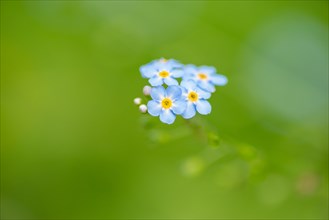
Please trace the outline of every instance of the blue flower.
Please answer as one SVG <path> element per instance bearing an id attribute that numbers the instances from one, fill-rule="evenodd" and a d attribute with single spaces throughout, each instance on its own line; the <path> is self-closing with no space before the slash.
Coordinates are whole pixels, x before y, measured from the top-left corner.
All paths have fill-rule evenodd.
<path id="1" fill-rule="evenodd" d="M 176 78 L 182 77 L 184 75 L 184 71 L 182 69 L 183 65 L 178 62 L 177 61 L 172 59 L 168 60 L 166 60 L 162 58 L 163 59 L 153 61 L 148 64 L 144 65 L 140 67 L 140 71 L 142 75 L 142 77 L 147 78 L 149 78 L 149 83 L 153 86 L 159 86 L 163 84 L 172 85 L 178 85 Z"/>
<path id="2" fill-rule="evenodd" d="M 150 100 L 147 105 L 148 111 L 150 115 L 155 116 L 160 116 L 160 120 L 164 123 L 171 124 L 175 121 L 176 115 L 182 114 L 185 110 L 187 105 L 186 101 L 182 100 L 182 91 L 181 87 L 177 86 L 168 86 L 167 90 L 163 86 L 160 86 L 152 88 L 151 92 L 151 96 L 153 100 Z"/>
<path id="3" fill-rule="evenodd" d="M 211 106 L 209 102 L 205 99 L 209 99 L 211 95 L 212 94 L 203 90 L 198 87 L 196 82 L 192 80 L 187 80 L 189 81 L 183 81 L 182 80 L 181 85 L 183 88 L 183 93 L 182 95 L 187 103 L 187 105 L 186 110 L 182 113 L 183 118 L 188 119 L 194 117 L 196 113 L 197 110 L 200 114 L 205 115 L 209 114 L 211 111 Z"/>
<path id="4" fill-rule="evenodd" d="M 184 71 L 185 71 L 184 80 L 194 80 L 200 88 L 201 88 L 206 91 L 211 92 L 215 92 L 215 86 L 222 86 L 226 84 L 228 80 L 227 79 L 224 75 L 218 74 L 217 75 L 216 70 L 214 67 L 208 66 L 203 66 L 197 67 L 193 65 L 186 65 Z"/>

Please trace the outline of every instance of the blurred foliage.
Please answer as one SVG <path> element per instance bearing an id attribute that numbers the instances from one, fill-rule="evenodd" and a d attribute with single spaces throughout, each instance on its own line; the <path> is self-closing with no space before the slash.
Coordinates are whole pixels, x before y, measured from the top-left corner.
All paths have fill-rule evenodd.
<path id="1" fill-rule="evenodd" d="M 3 219 L 176 218 L 328 218 L 328 1 L 107 1 L 1 1 L 1 214 Z M 148 82 L 138 73 L 139 66 L 159 57 L 174 58 L 184 63 L 212 65 L 229 78 L 229 85 L 220 88 L 210 99 L 213 111 L 210 116 L 202 116 L 186 121 L 179 117 L 172 127 L 160 123 L 158 118 L 140 114 L 131 101 L 142 94 L 142 88 Z"/>

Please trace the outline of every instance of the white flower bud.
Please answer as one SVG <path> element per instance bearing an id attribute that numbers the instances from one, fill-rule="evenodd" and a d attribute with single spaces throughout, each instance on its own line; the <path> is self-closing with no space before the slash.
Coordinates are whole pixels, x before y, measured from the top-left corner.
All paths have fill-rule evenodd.
<path id="1" fill-rule="evenodd" d="M 142 103 L 142 99 L 138 97 L 134 99 L 134 104 L 139 105 Z"/>
<path id="2" fill-rule="evenodd" d="M 147 85 L 146 86 L 145 85 L 143 89 L 143 93 L 145 96 L 149 96 L 151 92 L 152 87 L 151 87 Z"/>
<path id="3" fill-rule="evenodd" d="M 147 106 L 144 104 L 140 105 L 139 108 L 140 112 L 145 113 L 147 112 Z"/>

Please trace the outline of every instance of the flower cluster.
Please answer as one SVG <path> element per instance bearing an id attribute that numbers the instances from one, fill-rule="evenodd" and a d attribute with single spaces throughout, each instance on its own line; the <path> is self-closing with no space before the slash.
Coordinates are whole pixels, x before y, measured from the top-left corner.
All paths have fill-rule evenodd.
<path id="1" fill-rule="evenodd" d="M 227 82 L 227 78 L 224 76 L 217 73 L 215 67 L 207 66 L 184 65 L 173 59 L 166 60 L 168 59 L 160 58 L 140 67 L 140 71 L 143 78 L 147 78 L 151 86 L 145 86 L 143 90 L 144 95 L 152 97 L 148 102 L 147 105 L 141 104 L 141 99 L 137 97 L 134 101 L 139 107 L 140 111 L 144 113 L 148 112 L 151 116 L 159 116 L 161 121 L 164 123 L 171 124 L 175 121 L 176 115 L 181 115 L 184 119 L 189 119 L 195 116 L 197 112 L 205 116 L 211 112 L 211 104 L 207 101 L 215 91 L 215 86 L 224 86 Z"/>

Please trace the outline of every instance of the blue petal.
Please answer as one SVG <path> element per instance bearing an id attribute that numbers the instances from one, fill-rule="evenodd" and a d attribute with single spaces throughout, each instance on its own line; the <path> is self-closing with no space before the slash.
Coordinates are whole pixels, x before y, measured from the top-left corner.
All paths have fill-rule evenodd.
<path id="1" fill-rule="evenodd" d="M 210 79 L 213 84 L 218 85 L 222 85 L 220 86 L 227 84 L 227 80 L 228 81 L 226 77 L 222 75 L 216 74 L 215 74 L 211 76 L 210 75 Z"/>
<path id="2" fill-rule="evenodd" d="M 196 91 L 201 99 L 209 99 L 211 97 L 211 93 L 205 91 L 201 89 L 197 88 Z"/>
<path id="3" fill-rule="evenodd" d="M 188 90 L 186 88 L 182 87 L 180 87 L 182 91 L 182 96 L 186 96 L 185 99 L 187 96 Z"/>
<path id="4" fill-rule="evenodd" d="M 153 116 L 159 116 L 161 112 L 162 108 L 160 103 L 153 100 L 152 100 L 148 102 L 147 106 L 149 114 Z"/>
<path id="5" fill-rule="evenodd" d="M 178 85 L 177 79 L 176 81 L 174 78 L 173 78 L 169 76 L 169 77 L 164 78 L 164 81 L 167 85 L 171 86 L 172 85 Z"/>
<path id="6" fill-rule="evenodd" d="M 215 73 L 216 73 L 216 68 L 211 66 L 200 66 L 199 68 L 199 72 L 208 73 L 208 74 Z"/>
<path id="7" fill-rule="evenodd" d="M 187 105 L 186 109 L 182 115 L 183 118 L 188 119 L 194 117 L 196 113 L 195 104 L 191 103 L 193 102 L 188 102 Z"/>
<path id="8" fill-rule="evenodd" d="M 168 65 L 168 63 L 157 63 L 156 65 L 156 69 L 160 72 L 161 71 L 165 71 L 170 72 L 171 68 L 172 69 L 171 65 Z"/>
<path id="9" fill-rule="evenodd" d="M 196 87 L 196 82 L 190 79 L 188 80 L 184 80 L 181 82 L 181 86 L 189 90 L 194 90 Z"/>
<path id="10" fill-rule="evenodd" d="M 160 114 L 160 120 L 164 123 L 168 124 L 172 124 L 175 120 L 176 116 L 175 115 L 172 111 L 168 109 L 169 110 L 162 110 Z"/>
<path id="11" fill-rule="evenodd" d="M 215 92 L 215 88 L 210 82 L 206 81 L 199 81 L 198 86 L 204 90 L 208 92 Z"/>
<path id="12" fill-rule="evenodd" d="M 211 106 L 208 101 L 204 100 L 200 100 L 196 102 L 196 108 L 199 113 L 205 115 L 209 114 L 211 111 Z"/>
<path id="13" fill-rule="evenodd" d="M 177 100 L 181 98 L 182 92 L 181 88 L 179 86 L 173 85 L 174 86 L 169 86 L 166 91 L 166 95 L 173 100 Z"/>
<path id="14" fill-rule="evenodd" d="M 186 64 L 188 65 L 185 65 L 184 71 L 188 73 L 196 73 L 197 71 L 197 67 L 195 65 L 191 64 Z"/>
<path id="15" fill-rule="evenodd" d="M 184 71 L 180 69 L 175 69 L 171 71 L 172 76 L 176 78 L 182 77 L 184 75 Z"/>
<path id="16" fill-rule="evenodd" d="M 166 62 L 169 64 L 174 68 L 180 68 L 184 66 L 184 65 L 177 61 L 173 59 L 170 59 Z"/>
<path id="17" fill-rule="evenodd" d="M 140 71 L 142 75 L 142 77 L 146 78 L 150 78 L 154 76 L 156 73 L 155 69 L 154 69 L 152 64 L 147 64 L 145 65 L 144 65 L 140 67 Z"/>
<path id="18" fill-rule="evenodd" d="M 196 75 L 194 74 L 184 73 L 186 74 L 182 77 L 183 81 L 188 81 L 189 80 L 196 81 L 197 79 Z"/>
<path id="19" fill-rule="evenodd" d="M 164 67 L 168 70 L 172 69 L 173 68 L 180 68 L 184 66 L 184 65 L 173 59 L 168 59 L 170 60 L 163 61 L 164 58 L 162 58 L 154 61 L 154 65 L 158 68 L 164 68 Z"/>
<path id="20" fill-rule="evenodd" d="M 157 86 L 159 87 L 155 87 L 151 89 L 151 94 L 150 94 L 152 98 L 153 99 L 160 102 L 162 100 L 166 93 L 164 88 L 161 86 Z"/>
<path id="21" fill-rule="evenodd" d="M 153 77 L 149 79 L 149 83 L 153 86 L 159 86 L 163 84 L 163 78 L 159 77 L 158 75 L 154 75 Z"/>
<path id="22" fill-rule="evenodd" d="M 182 100 L 178 100 L 173 103 L 172 109 L 175 114 L 181 114 L 185 111 L 187 104 L 187 102 L 186 101 L 181 99 Z"/>

